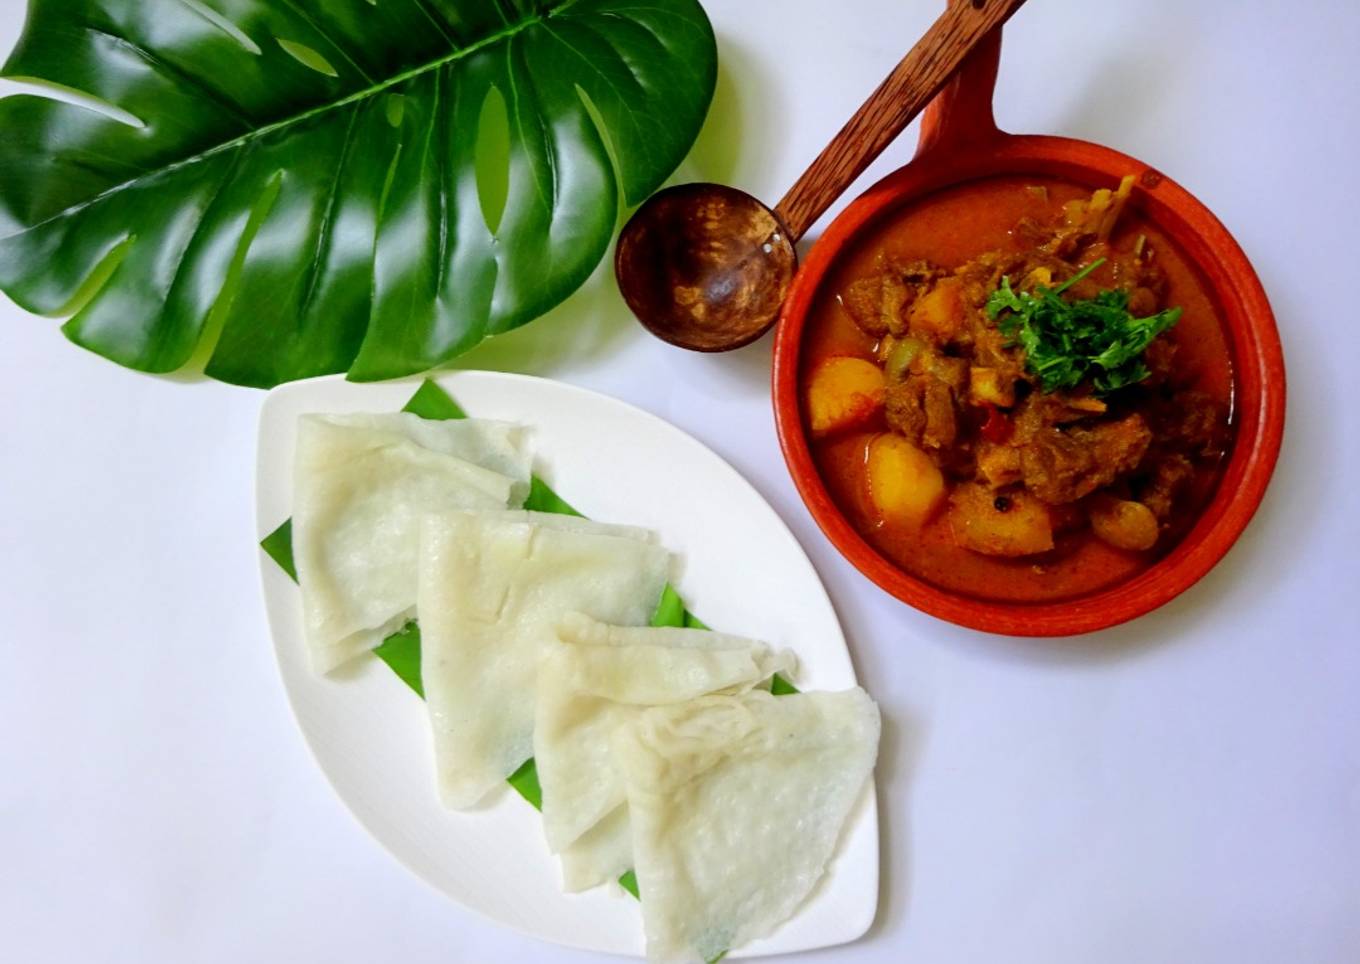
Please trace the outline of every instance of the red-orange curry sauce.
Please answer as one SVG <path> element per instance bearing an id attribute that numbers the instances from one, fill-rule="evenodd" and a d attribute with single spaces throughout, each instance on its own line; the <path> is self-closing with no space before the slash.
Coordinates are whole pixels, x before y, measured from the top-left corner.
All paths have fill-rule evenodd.
<path id="1" fill-rule="evenodd" d="M 1115 223 L 1061 252 L 1074 271 L 1104 255 L 1106 262 L 1063 297 L 1091 297 L 1098 291 L 1117 287 L 1130 292 L 1129 312 L 1137 316 L 1180 305 L 1182 317 L 1144 353 L 1153 374 L 1144 383 L 1098 396 L 1089 385 L 1054 395 L 1041 392 L 1012 339 L 990 336 L 978 292 L 986 275 L 976 265 L 998 265 L 987 284 L 993 287 L 1009 267 L 1030 277 L 1007 275 L 1015 287 L 1062 283 L 1066 263 L 1033 279 L 1034 262 L 1021 258 L 1074 214 L 1073 202 L 1091 202 L 1091 188 L 1047 178 L 1009 177 L 976 181 L 934 194 L 892 215 L 847 253 L 827 276 L 807 323 L 800 364 L 800 392 L 815 462 L 833 497 L 860 533 L 896 566 L 938 587 L 991 601 L 1049 602 L 1096 592 L 1126 580 L 1163 556 L 1184 536 L 1213 493 L 1230 443 L 1233 378 L 1230 355 L 1209 290 L 1172 240 L 1119 196 Z M 919 302 L 943 279 L 973 279 L 954 307 L 977 335 L 938 336 L 929 330 L 931 310 L 905 304 L 891 334 L 846 304 L 887 266 L 916 287 L 905 297 Z M 1098 478 L 1070 471 L 1061 484 L 1030 471 L 1035 462 L 993 442 L 1020 448 L 1022 432 L 1043 431 L 1069 450 L 1085 438 L 1092 453 L 1124 462 Z M 870 404 L 850 396 L 814 401 L 813 381 L 838 382 L 851 394 L 868 367 L 840 361 L 834 378 L 818 376 L 832 359 L 861 359 L 878 367 L 884 380 Z M 999 534 L 970 537 L 968 512 L 1008 511 Z M 932 357 L 945 387 L 934 398 L 918 385 L 912 398 L 902 382 L 929 368 Z M 898 476 L 870 478 L 871 452 L 879 439 L 883 460 Z M 995 370 L 974 341 L 1002 360 L 1000 389 Z M 901 357 L 904 338 L 916 347 L 918 335 L 925 351 L 909 350 L 910 370 Z M 1118 531 L 1129 520 L 1144 524 L 1145 537 Z M 1043 522 L 1038 536 L 1024 528 L 1026 514 Z M 1036 414 L 1042 400 L 1045 411 L 1066 406 L 1063 417 Z M 915 479 L 918 466 L 927 473 L 925 494 Z M 924 264 L 934 273 L 913 275 L 907 266 Z M 1123 446 L 1119 434 L 1139 436 Z"/>

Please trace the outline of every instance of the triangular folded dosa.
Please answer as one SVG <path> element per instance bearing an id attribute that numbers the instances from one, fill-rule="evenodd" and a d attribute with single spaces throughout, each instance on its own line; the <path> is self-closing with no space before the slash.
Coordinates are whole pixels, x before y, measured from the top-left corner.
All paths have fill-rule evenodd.
<path id="1" fill-rule="evenodd" d="M 374 647 L 413 615 L 420 519 L 426 512 L 462 509 L 503 509 L 520 505 L 528 493 L 531 457 L 524 429 L 512 424 L 482 420 L 429 421 L 408 413 L 303 416 L 298 420 L 292 540 L 304 611 L 306 640 L 313 669 L 321 674 Z"/>
<path id="2" fill-rule="evenodd" d="M 735 696 L 709 696 L 687 703 L 652 709 L 615 734 L 616 759 L 625 776 L 634 855 L 649 957 L 661 961 L 703 962 L 769 933 L 794 913 L 823 875 L 849 814 L 872 770 L 881 726 L 877 707 L 862 689 L 830 693 L 808 693 L 776 697 L 759 690 Z"/>
<path id="3" fill-rule="evenodd" d="M 645 625 L 654 612 L 669 575 L 670 557 L 644 530 L 602 524 L 564 515 L 517 512 L 477 514 L 457 513 L 428 517 L 422 530 L 418 601 L 422 633 L 422 679 L 433 728 L 439 789 L 446 806 L 470 808 L 532 755 L 538 659 L 543 646 L 554 640 L 556 623 L 568 612 L 581 612 L 610 624 Z"/>
<path id="4" fill-rule="evenodd" d="M 612 734 L 620 725 L 633 720 L 649 707 L 683 702 L 710 693 L 749 689 L 794 665 L 791 653 L 775 654 L 766 644 L 739 637 L 695 629 L 608 626 L 575 612 L 558 622 L 557 639 L 544 647 L 540 663 L 534 754 L 543 800 L 544 827 L 551 851 L 562 855 L 566 890 L 581 890 L 615 878 L 632 864 L 626 815 L 612 813 L 624 805 L 626 791 L 613 760 Z"/>

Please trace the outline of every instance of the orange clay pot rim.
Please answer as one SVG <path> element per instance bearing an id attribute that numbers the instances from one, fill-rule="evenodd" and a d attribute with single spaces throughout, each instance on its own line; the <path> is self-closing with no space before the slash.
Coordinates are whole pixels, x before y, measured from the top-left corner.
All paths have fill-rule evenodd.
<path id="1" fill-rule="evenodd" d="M 773 396 L 779 442 L 796 485 L 819 527 L 842 554 L 866 576 L 900 600 L 941 619 L 983 631 L 1020 636 L 1063 636 L 1095 631 L 1141 616 L 1179 595 L 1205 575 L 1237 540 L 1262 500 L 1280 450 L 1285 408 L 1284 366 L 1278 334 L 1266 295 L 1246 256 L 1223 225 L 1188 192 L 1142 162 L 1097 144 L 1059 137 L 1004 134 L 993 129 L 952 149 L 942 146 L 923 151 L 917 159 L 877 183 L 839 215 L 813 247 L 797 275 L 782 312 L 774 345 Z M 871 546 L 849 521 L 829 493 L 812 458 L 801 409 L 798 379 L 802 340 L 808 316 L 828 270 L 862 235 L 895 212 L 940 190 L 987 177 L 1014 175 L 1048 176 L 1094 186 L 1112 186 L 1126 172 L 1139 177 L 1133 200 L 1141 214 L 1164 230 L 1201 275 L 1218 308 L 1232 358 L 1235 436 L 1219 486 L 1195 525 L 1167 555 L 1127 581 L 1101 591 L 1061 601 L 1030 603 L 991 601 L 944 589 L 905 572 Z"/>

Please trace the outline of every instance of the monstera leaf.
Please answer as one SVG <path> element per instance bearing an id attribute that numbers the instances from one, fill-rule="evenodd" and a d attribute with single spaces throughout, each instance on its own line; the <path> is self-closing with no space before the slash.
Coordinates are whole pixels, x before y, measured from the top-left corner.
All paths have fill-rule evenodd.
<path id="1" fill-rule="evenodd" d="M 75 104 L 23 93 L 0 101 L 0 288 L 29 311 L 56 315 L 84 303 L 63 328 L 71 340 L 121 364 L 153 373 L 176 370 L 202 351 L 211 377 L 256 387 L 346 369 L 353 379 L 380 379 L 425 370 L 546 311 L 581 285 L 607 249 L 621 201 L 637 204 L 675 168 L 696 136 L 716 83 L 716 51 L 711 28 L 696 0 L 31 0 L 27 25 L 3 75 L 38 80 L 84 95 Z"/>

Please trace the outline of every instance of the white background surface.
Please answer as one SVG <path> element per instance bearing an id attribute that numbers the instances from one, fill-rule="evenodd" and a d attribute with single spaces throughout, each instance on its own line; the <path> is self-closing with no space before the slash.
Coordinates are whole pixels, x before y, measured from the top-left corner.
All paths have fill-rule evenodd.
<path id="1" fill-rule="evenodd" d="M 1010 641 L 951 627 L 896 604 L 838 559 L 799 504 L 776 447 L 767 396 L 768 340 L 731 356 L 702 357 L 667 348 L 635 328 L 603 273 L 554 315 L 468 357 L 467 365 L 528 370 L 612 393 L 674 421 L 736 464 L 787 519 L 821 571 L 844 622 L 861 676 L 883 706 L 887 724 L 879 774 L 884 856 L 881 916 L 865 941 L 807 959 L 858 962 L 1353 964 L 1360 956 L 1360 534 L 1360 420 L 1355 407 L 1360 328 L 1355 299 L 1360 9 L 1350 0 L 1220 2 L 1032 0 L 1009 28 L 997 112 L 1003 127 L 1097 139 L 1158 165 L 1213 207 L 1253 258 L 1279 315 L 1292 392 L 1282 460 L 1261 512 L 1227 560 L 1182 599 L 1132 625 L 1073 642 Z M 594 958 L 517 939 L 450 904 L 385 856 L 335 801 L 292 724 L 270 650 L 259 594 L 251 512 L 256 391 L 132 375 L 66 344 L 53 322 L 0 305 L 0 826 L 0 958 L 9 961 L 583 962 Z M 727 180 L 773 201 L 936 14 L 935 0 L 707 0 L 725 58 L 716 111 L 682 177 Z M 13 44 L 24 4 L 0 0 L 0 50 Z M 905 140 L 874 169 L 881 174 L 909 156 Z"/>

